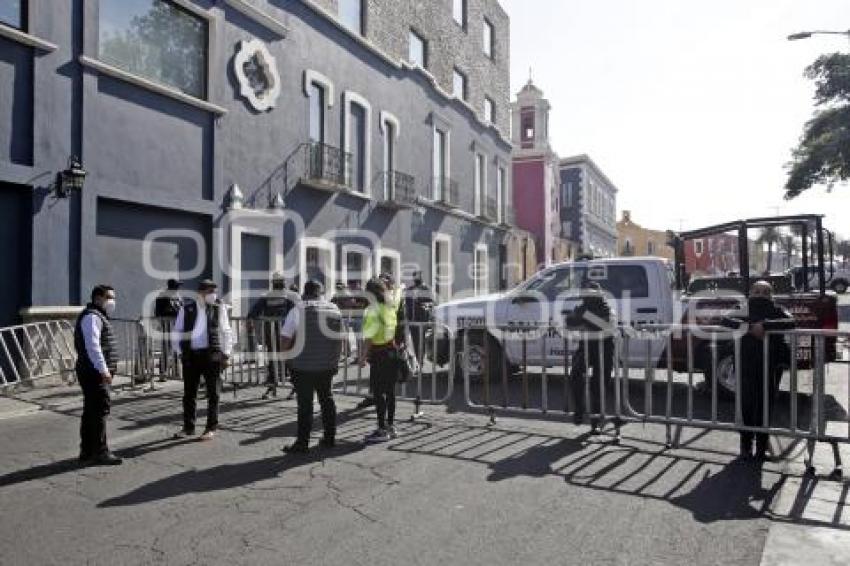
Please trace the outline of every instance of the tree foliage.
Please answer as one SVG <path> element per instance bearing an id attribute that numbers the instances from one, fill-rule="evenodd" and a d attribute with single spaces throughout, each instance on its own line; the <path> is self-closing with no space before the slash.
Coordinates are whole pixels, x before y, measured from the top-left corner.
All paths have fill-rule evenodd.
<path id="1" fill-rule="evenodd" d="M 792 199 L 813 186 L 823 184 L 832 189 L 836 183 L 846 181 L 850 176 L 850 54 L 836 53 L 822 56 L 806 69 L 805 76 L 816 83 L 815 100 L 817 109 L 813 118 L 806 123 L 799 145 L 792 151 L 792 160 L 788 165 L 789 174 L 785 189 L 786 199 Z"/>

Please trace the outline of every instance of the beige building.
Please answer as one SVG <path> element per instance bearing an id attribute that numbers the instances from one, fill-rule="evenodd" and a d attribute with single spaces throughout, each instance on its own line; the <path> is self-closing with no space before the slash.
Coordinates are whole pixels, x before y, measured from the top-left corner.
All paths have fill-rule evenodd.
<path id="1" fill-rule="evenodd" d="M 632 221 L 630 211 L 623 211 L 621 220 L 617 222 L 617 256 L 656 256 L 674 260 L 673 249 L 667 245 L 667 232 L 645 228 Z"/>

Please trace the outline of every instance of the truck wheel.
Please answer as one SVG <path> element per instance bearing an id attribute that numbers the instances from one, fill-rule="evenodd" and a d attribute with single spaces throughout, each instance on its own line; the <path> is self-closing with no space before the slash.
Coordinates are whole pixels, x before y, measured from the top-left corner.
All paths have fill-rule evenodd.
<path id="1" fill-rule="evenodd" d="M 848 282 L 844 280 L 836 280 L 831 284 L 832 289 L 837 293 L 842 295 L 846 293 L 848 288 Z"/>
<path id="2" fill-rule="evenodd" d="M 480 379 L 484 370 L 484 357 L 488 354 L 487 366 L 491 380 L 501 379 L 501 371 L 503 360 L 503 349 L 496 339 L 489 335 L 474 334 L 469 336 L 468 352 L 463 352 L 463 338 L 459 339 L 457 345 L 457 358 L 455 370 L 456 377 L 462 378 L 465 372 L 469 374 L 471 378 Z M 485 338 L 488 342 L 486 349 L 484 345 Z"/>
<path id="3" fill-rule="evenodd" d="M 710 395 L 712 379 L 717 381 L 718 395 L 727 398 L 734 397 L 736 389 L 736 375 L 734 357 L 733 353 L 720 353 L 717 360 L 717 376 L 712 375 L 713 369 L 710 363 L 705 367 L 704 372 L 707 391 Z"/>

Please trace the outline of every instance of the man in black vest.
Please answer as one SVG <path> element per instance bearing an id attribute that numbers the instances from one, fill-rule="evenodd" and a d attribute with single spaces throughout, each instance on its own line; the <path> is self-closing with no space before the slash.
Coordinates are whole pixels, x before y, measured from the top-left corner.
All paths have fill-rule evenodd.
<path id="1" fill-rule="evenodd" d="M 306 453 L 309 448 L 309 438 L 312 427 L 314 391 L 318 397 L 322 415 L 323 437 L 319 446 L 331 449 L 335 443 L 336 421 L 336 409 L 332 394 L 332 380 L 337 371 L 342 348 L 342 324 L 340 310 L 336 305 L 322 298 L 322 284 L 313 280 L 306 282 L 302 302 L 295 306 L 286 317 L 281 333 L 281 352 L 291 354 L 290 366 L 293 372 L 297 396 L 298 413 L 297 436 L 295 443 L 283 449 L 289 453 Z"/>
<path id="2" fill-rule="evenodd" d="M 86 465 L 120 465 L 123 461 L 111 453 L 108 448 L 106 435 L 106 417 L 110 412 L 110 400 L 109 387 L 117 370 L 117 345 L 114 333 L 109 317 L 115 310 L 115 293 L 112 287 L 98 284 L 91 292 L 91 301 L 79 316 L 75 324 L 74 341 L 77 358 L 75 370 L 84 398 L 84 404 L 80 428 L 81 443 L 79 460 Z"/>
<path id="3" fill-rule="evenodd" d="M 262 340 L 270 357 L 267 366 L 266 383 L 267 389 L 262 399 L 267 399 L 271 395 L 277 396 L 278 380 L 287 374 L 285 364 L 276 358 L 279 332 L 280 325 L 294 305 L 293 299 L 298 297 L 288 290 L 283 276 L 280 272 L 272 275 L 271 290 L 263 295 L 255 304 L 248 313 L 248 328 L 252 337 L 256 339 L 256 326 L 260 327 L 263 334 Z"/>
<path id="4" fill-rule="evenodd" d="M 212 280 L 205 280 L 200 283 L 196 299 L 187 299 L 181 308 L 176 319 L 172 341 L 174 351 L 181 355 L 183 367 L 184 389 L 183 403 L 184 419 L 183 428 L 175 434 L 175 438 L 184 438 L 194 435 L 195 427 L 197 395 L 201 376 L 205 382 L 208 404 L 206 428 L 200 440 L 212 440 L 217 432 L 221 372 L 227 367 L 232 350 L 232 333 L 226 308 L 216 295 L 217 286 Z"/>

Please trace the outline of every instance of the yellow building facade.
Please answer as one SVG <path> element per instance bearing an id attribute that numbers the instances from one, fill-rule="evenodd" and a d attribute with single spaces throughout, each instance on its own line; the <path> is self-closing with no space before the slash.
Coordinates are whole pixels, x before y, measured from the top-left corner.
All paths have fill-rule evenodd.
<path id="1" fill-rule="evenodd" d="M 674 256 L 673 249 L 666 244 L 667 238 L 666 231 L 648 229 L 641 226 L 632 220 L 630 211 L 622 211 L 622 217 L 617 223 L 617 256 L 655 256 L 673 260 Z"/>

